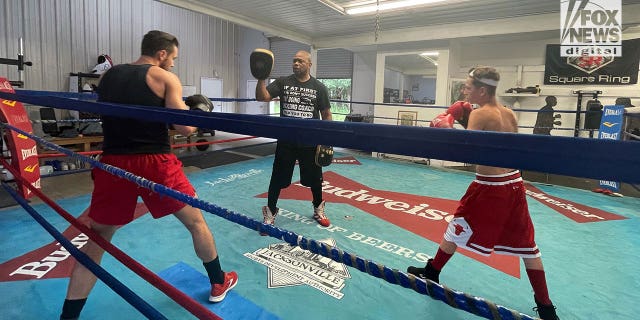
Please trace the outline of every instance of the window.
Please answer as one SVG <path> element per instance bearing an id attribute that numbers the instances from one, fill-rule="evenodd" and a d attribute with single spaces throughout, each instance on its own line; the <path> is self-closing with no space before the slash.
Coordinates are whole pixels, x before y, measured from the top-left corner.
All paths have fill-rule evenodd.
<path id="1" fill-rule="evenodd" d="M 337 102 L 334 100 L 345 101 L 351 101 L 351 79 L 318 79 L 327 87 L 329 94 L 329 99 L 333 101 L 331 101 L 331 110 L 333 114 L 332 117 L 334 121 L 344 121 L 345 117 L 349 114 L 351 110 L 350 106 L 350 102 Z"/>

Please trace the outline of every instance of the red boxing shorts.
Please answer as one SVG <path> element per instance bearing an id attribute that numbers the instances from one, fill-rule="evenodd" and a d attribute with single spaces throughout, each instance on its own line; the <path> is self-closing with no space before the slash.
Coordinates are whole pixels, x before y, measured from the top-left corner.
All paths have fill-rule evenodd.
<path id="1" fill-rule="evenodd" d="M 534 229 L 527 206 L 525 189 L 519 171 L 513 171 L 502 175 L 476 175 L 476 179 L 472 183 L 463 197 L 457 210 L 449 224 L 444 237 L 448 241 L 453 242 L 458 246 L 487 257 L 494 251 L 498 254 L 513 255 L 525 258 L 532 258 L 539 257 L 540 253 L 534 240 Z"/>
<path id="2" fill-rule="evenodd" d="M 139 186 L 130 181 L 94 167 L 93 172 L 94 184 L 89 215 L 97 223 L 109 225 L 125 225 L 133 220 L 138 197 L 139 195 L 155 219 L 174 213 L 183 208 L 186 204 L 182 202 Z M 174 154 L 133 154 L 129 155 L 103 155 L 100 162 L 117 167 L 154 182 L 191 196 L 195 196 L 195 190 L 182 170 L 182 164 Z"/>

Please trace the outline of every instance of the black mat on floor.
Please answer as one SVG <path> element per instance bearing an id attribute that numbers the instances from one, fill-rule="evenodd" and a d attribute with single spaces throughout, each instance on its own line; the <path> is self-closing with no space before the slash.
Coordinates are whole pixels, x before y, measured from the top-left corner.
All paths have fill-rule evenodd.
<path id="1" fill-rule="evenodd" d="M 0 187 L 0 208 L 3 208 L 18 205 L 18 204 L 12 196 L 2 187 Z"/>
<path id="2" fill-rule="evenodd" d="M 180 157 L 184 167 L 190 166 L 194 166 L 203 169 L 223 165 L 234 163 L 251 159 L 253 159 L 250 157 L 227 152 L 207 152 L 192 156 Z"/>
<path id="3" fill-rule="evenodd" d="M 271 155 L 275 153 L 276 146 L 276 142 L 266 142 L 268 143 L 256 144 L 258 145 L 242 146 L 237 147 L 230 149 L 226 150 L 232 150 L 238 152 L 260 156 L 267 156 Z"/>

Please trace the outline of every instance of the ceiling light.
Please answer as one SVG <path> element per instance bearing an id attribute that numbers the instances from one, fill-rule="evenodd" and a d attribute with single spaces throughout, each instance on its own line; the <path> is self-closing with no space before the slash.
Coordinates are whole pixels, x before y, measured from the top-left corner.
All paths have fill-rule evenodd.
<path id="1" fill-rule="evenodd" d="M 420 54 L 419 56 L 428 61 L 432 63 L 433 65 L 438 66 L 438 64 L 436 60 L 432 58 L 428 55 L 426 55 Z"/>
<path id="2" fill-rule="evenodd" d="M 425 52 L 418 54 L 421 56 L 438 56 L 439 54 L 439 52 L 435 51 L 428 51 L 430 52 Z"/>
<path id="3" fill-rule="evenodd" d="M 397 9 L 417 6 L 434 3 L 445 1 L 446 0 L 402 0 L 398 1 L 386 1 L 378 5 L 376 4 L 363 5 L 350 7 L 345 9 L 346 13 L 350 15 L 364 14 L 371 13 L 379 11 L 385 11 Z"/>

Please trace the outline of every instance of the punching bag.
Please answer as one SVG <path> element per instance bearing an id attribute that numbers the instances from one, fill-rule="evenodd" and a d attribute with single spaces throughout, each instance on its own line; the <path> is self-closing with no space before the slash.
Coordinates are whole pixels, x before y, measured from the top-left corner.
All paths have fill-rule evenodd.
<path id="1" fill-rule="evenodd" d="M 603 107 L 601 103 L 597 100 L 589 100 L 587 103 L 586 114 L 584 126 L 584 129 L 591 130 L 596 130 L 600 128 L 600 124 L 602 116 L 602 111 Z"/>

